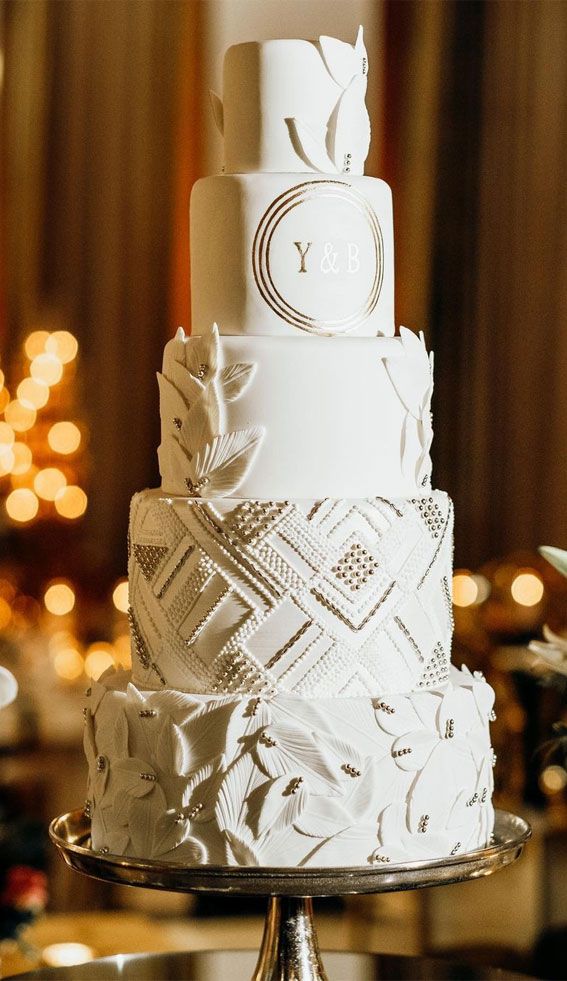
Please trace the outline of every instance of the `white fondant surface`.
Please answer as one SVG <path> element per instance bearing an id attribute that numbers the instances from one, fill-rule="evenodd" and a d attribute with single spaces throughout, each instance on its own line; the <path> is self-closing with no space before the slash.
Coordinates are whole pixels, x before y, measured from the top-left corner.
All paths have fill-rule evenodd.
<path id="1" fill-rule="evenodd" d="M 361 29 L 353 44 L 324 36 L 312 41 L 283 39 L 244 43 L 230 47 L 225 54 L 222 98 L 213 96 L 216 121 L 224 136 L 225 170 L 234 173 L 256 172 L 315 171 L 337 173 L 350 170 L 353 174 L 362 174 L 370 139 L 370 125 L 365 106 L 368 60 Z"/>
<path id="2" fill-rule="evenodd" d="M 174 690 L 154 691 L 135 687 L 127 673 L 110 674 L 94 685 L 86 702 L 85 749 L 89 764 L 88 812 L 92 815 L 92 848 L 118 854 L 191 864 L 353 866 L 375 862 L 395 864 L 470 851 L 488 844 L 493 825 L 492 792 L 492 756 L 488 724 L 495 694 L 482 677 L 452 668 L 450 682 L 436 690 L 373 699 L 362 697 L 338 701 L 280 696 L 268 699 L 189 695 Z"/>
<path id="3" fill-rule="evenodd" d="M 201 692 L 292 693 L 312 697 L 339 697 L 409 691 L 437 684 L 448 677 L 452 627 L 451 584 L 452 536 L 452 505 L 446 494 L 436 491 L 420 498 L 322 501 L 239 501 L 219 498 L 211 501 L 165 497 L 157 491 L 146 491 L 133 497 L 129 534 L 131 548 L 129 566 L 133 670 L 135 683 Z"/>
<path id="4" fill-rule="evenodd" d="M 191 197 L 192 333 L 202 333 L 214 320 L 221 325 L 222 334 L 300 335 L 306 332 L 318 334 L 369 336 L 394 335 L 394 261 L 391 190 L 385 182 L 369 177 L 301 175 L 291 173 L 207 177 L 196 182 Z"/>
<path id="5" fill-rule="evenodd" d="M 219 433 L 262 432 L 254 446 L 254 455 L 234 484 L 209 482 L 200 488 L 201 496 L 229 496 L 260 499 L 393 496 L 411 496 L 430 484 L 431 463 L 429 451 L 431 441 L 430 402 L 432 387 L 431 366 L 423 343 L 409 330 L 401 338 L 219 337 L 214 371 L 209 369 L 204 379 L 207 394 L 195 387 L 195 365 L 208 357 L 201 338 L 178 335 L 165 349 L 163 375 L 169 384 L 161 386 L 162 441 L 159 453 L 163 490 L 169 494 L 186 495 L 198 480 L 190 459 L 195 450 L 194 433 L 201 430 L 201 417 L 195 420 L 196 400 L 215 397 L 214 418 L 209 427 L 208 442 Z M 244 365 L 248 373 L 246 383 L 236 398 L 224 398 L 222 370 L 233 371 Z"/>

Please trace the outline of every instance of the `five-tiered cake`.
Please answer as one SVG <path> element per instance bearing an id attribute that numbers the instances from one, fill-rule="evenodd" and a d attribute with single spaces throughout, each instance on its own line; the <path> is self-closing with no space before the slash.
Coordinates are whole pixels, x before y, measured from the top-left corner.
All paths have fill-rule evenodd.
<path id="1" fill-rule="evenodd" d="M 404 328 L 394 336 L 392 196 L 385 182 L 362 176 L 371 133 L 365 103 L 368 63 L 361 30 L 354 46 L 329 37 L 235 45 L 225 56 L 223 98 L 212 95 L 215 118 L 224 137 L 225 173 L 197 182 L 191 200 L 193 335 L 179 334 L 167 344 L 159 378 L 162 436 L 159 452 L 162 488 L 134 496 L 130 520 L 129 569 L 133 671 L 111 673 L 92 685 L 85 714 L 93 847 L 100 851 L 180 862 L 249 865 L 357 865 L 455 854 L 487 844 L 492 830 L 492 754 L 488 730 L 494 694 L 482 677 L 451 667 L 452 502 L 430 486 L 432 361 L 421 338 Z"/>

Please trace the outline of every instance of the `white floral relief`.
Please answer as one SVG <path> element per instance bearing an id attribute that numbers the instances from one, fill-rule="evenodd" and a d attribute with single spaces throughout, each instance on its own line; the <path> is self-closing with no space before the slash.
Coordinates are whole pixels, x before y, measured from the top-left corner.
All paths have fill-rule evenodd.
<path id="1" fill-rule="evenodd" d="M 487 844 L 492 830 L 492 756 L 487 729 L 494 694 L 482 678 L 453 669 L 451 682 L 443 688 L 381 699 L 359 698 L 309 700 L 278 696 L 267 698 L 196 696 L 174 691 L 140 692 L 123 671 L 102 680 L 103 696 L 87 700 L 85 746 L 89 767 L 89 808 L 94 848 L 108 852 L 192 864 L 267 865 L 361 865 L 377 862 L 397 862 L 464 851 Z"/>
<path id="2" fill-rule="evenodd" d="M 419 487 L 427 488 L 431 486 L 431 462 L 430 451 L 433 435 L 431 408 L 431 401 L 433 390 L 433 351 L 428 354 L 423 333 L 418 335 L 404 327 L 400 327 L 400 339 L 405 356 L 385 358 L 385 367 L 391 382 L 405 410 L 405 414 L 400 451 L 404 476 L 415 480 Z"/>
<path id="3" fill-rule="evenodd" d="M 256 426 L 233 432 L 223 432 L 225 404 L 235 401 L 242 396 L 254 377 L 256 365 L 251 363 L 236 363 L 225 366 L 221 364 L 222 356 L 217 325 L 213 324 L 201 337 L 187 339 L 181 327 L 171 345 L 173 357 L 158 377 L 160 393 L 160 410 L 166 433 L 158 451 L 161 473 L 177 486 L 184 485 L 192 496 L 206 498 L 231 494 L 240 486 L 251 466 L 264 435 L 264 427 Z"/>

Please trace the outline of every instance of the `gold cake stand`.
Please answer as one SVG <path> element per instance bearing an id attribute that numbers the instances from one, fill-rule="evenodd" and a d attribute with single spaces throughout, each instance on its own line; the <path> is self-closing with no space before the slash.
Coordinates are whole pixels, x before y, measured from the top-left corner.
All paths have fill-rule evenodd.
<path id="1" fill-rule="evenodd" d="M 312 915 L 312 898 L 383 893 L 460 882 L 486 876 L 502 869 L 518 859 L 531 833 L 530 827 L 523 819 L 505 811 L 496 811 L 493 845 L 486 848 L 446 858 L 408 863 L 402 866 L 388 865 L 334 868 L 287 868 L 208 866 L 191 866 L 95 853 L 90 846 L 90 823 L 82 811 L 77 810 L 55 819 L 50 826 L 50 836 L 67 864 L 80 873 L 112 883 L 189 893 L 225 894 L 239 896 L 259 895 L 269 897 L 262 943 L 252 981 L 326 981 Z"/>

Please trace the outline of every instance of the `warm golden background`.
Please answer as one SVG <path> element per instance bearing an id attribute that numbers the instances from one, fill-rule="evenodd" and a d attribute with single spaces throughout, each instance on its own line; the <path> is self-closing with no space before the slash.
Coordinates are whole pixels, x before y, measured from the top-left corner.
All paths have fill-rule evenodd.
<path id="1" fill-rule="evenodd" d="M 188 202 L 194 179 L 219 169 L 221 147 L 209 113 L 208 88 L 220 89 L 222 54 L 228 44 L 256 38 L 329 34 L 352 40 L 361 21 L 370 57 L 369 103 L 374 138 L 366 173 L 386 178 L 395 193 L 397 323 L 424 330 L 436 356 L 434 470 L 436 485 L 448 490 L 456 503 L 456 563 L 464 569 L 457 615 L 456 654 L 485 669 L 499 692 L 500 717 L 494 738 L 505 759 L 497 770 L 502 801 L 536 809 L 542 833 L 515 879 L 483 884 L 488 920 L 462 898 L 462 923 L 451 896 L 361 907 L 366 928 L 339 936 L 342 942 L 392 943 L 410 950 L 483 943 L 523 966 L 540 931 L 567 921 L 567 896 L 548 865 L 566 859 L 564 806 L 565 768 L 556 764 L 546 779 L 532 753 L 564 710 L 564 692 L 540 687 L 524 667 L 525 645 L 547 618 L 558 630 L 565 622 L 565 592 L 559 578 L 536 554 L 538 544 L 567 545 L 567 3 L 542 0 L 13 0 L 0 6 L 1 89 L 0 200 L 0 512 L 0 663 L 9 664 L 21 679 L 22 699 L 0 725 L 2 764 L 0 787 L 11 788 L 22 809 L 40 809 L 43 819 L 80 803 L 82 774 L 75 693 L 84 686 L 84 674 L 128 659 L 123 592 L 111 603 L 115 582 L 125 574 L 128 504 L 134 491 L 157 484 L 158 396 L 155 379 L 165 342 L 179 324 L 190 328 Z M 51 910 L 134 903 L 133 899 L 93 888 L 52 867 Z M 51 384 L 46 406 L 18 414 L 18 384 L 29 374 L 54 371 L 63 375 Z M 59 453 L 50 427 L 65 421 L 76 425 L 81 442 L 69 453 Z M 136 945 L 125 925 L 116 949 Z M 45 595 L 53 579 L 68 590 Z"/>

